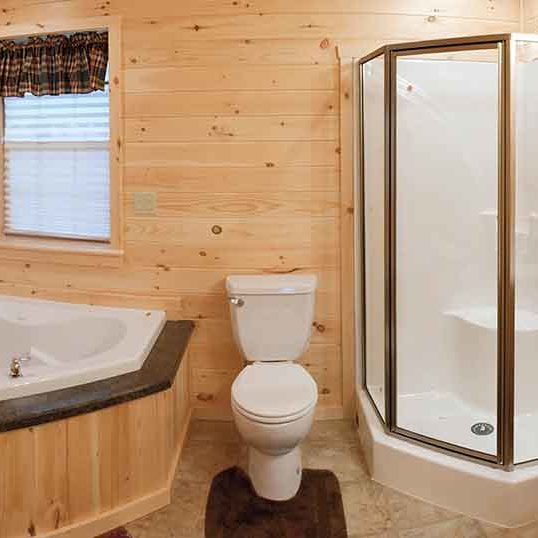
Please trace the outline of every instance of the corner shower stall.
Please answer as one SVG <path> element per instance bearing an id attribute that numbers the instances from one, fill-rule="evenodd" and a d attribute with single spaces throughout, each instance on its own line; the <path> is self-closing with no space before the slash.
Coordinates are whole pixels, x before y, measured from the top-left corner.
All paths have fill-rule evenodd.
<path id="1" fill-rule="evenodd" d="M 538 460 L 538 36 L 518 34 L 505 34 L 388 45 L 355 62 L 356 156 L 356 192 L 358 208 L 357 305 L 358 356 L 363 358 L 359 390 L 366 392 L 386 434 L 511 471 L 515 465 Z"/>

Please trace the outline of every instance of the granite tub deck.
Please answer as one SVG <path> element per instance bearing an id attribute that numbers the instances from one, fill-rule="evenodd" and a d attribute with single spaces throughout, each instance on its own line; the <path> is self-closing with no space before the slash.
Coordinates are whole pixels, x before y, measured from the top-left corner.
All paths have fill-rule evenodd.
<path id="1" fill-rule="evenodd" d="M 91 538 L 167 505 L 170 501 L 173 477 L 190 422 L 191 408 L 189 393 L 189 339 L 195 325 L 190 321 L 167 322 L 142 368 L 134 372 L 71 388 L 0 402 L 0 487 L 3 493 L 0 505 L 0 538 L 48 537 Z"/>
<path id="2" fill-rule="evenodd" d="M 0 401 L 0 432 L 38 425 L 91 412 L 153 394 L 169 389 L 172 385 L 185 353 L 189 340 L 194 328 L 194 321 L 167 321 L 154 346 L 141 369 L 130 373 L 86 384 L 50 392 L 9 400 Z"/>

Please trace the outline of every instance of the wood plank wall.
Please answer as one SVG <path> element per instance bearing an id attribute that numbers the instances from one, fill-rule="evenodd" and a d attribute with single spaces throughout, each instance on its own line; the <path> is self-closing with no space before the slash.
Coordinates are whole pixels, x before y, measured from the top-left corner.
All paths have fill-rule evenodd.
<path id="1" fill-rule="evenodd" d="M 0 292 L 64 300 L 165 308 L 171 318 L 196 318 L 199 325 L 192 344 L 193 396 L 199 415 L 229 417 L 229 386 L 242 363 L 232 340 L 223 282 L 227 273 L 315 272 L 321 277 L 313 342 L 305 361 L 320 385 L 320 407 L 328 416 L 342 413 L 343 385 L 354 380 L 342 377 L 340 294 L 351 292 L 340 285 L 339 73 L 335 45 L 344 44 L 361 55 L 385 42 L 519 30 L 519 0 L 0 0 L 0 25 L 47 21 L 109 14 L 123 16 L 123 56 L 125 91 L 125 258 L 122 267 L 74 266 L 49 256 L 28 261 L 0 261 Z M 156 214 L 137 214 L 133 208 L 134 193 L 150 191 L 157 194 Z M 211 233 L 214 225 L 221 226 L 222 234 Z"/>
<path id="2" fill-rule="evenodd" d="M 523 12 L 522 16 L 523 26 L 523 31 L 527 32 L 532 33 L 538 32 L 538 0 L 524 0 L 523 5 Z"/>

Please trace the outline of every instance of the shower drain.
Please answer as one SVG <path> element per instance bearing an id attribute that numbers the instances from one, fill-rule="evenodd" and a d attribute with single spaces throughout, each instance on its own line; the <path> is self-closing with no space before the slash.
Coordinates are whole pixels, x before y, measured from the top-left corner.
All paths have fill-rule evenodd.
<path id="1" fill-rule="evenodd" d="M 489 435 L 493 433 L 494 429 L 493 425 L 490 424 L 485 422 L 477 422 L 471 426 L 471 430 L 473 434 L 481 436 Z"/>

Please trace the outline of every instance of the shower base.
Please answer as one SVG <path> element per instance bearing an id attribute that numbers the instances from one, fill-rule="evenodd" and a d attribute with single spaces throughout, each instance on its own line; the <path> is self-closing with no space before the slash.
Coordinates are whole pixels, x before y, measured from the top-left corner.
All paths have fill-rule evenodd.
<path id="1" fill-rule="evenodd" d="M 397 425 L 412 432 L 460 446 L 489 454 L 495 454 L 497 449 L 497 437 L 496 433 L 497 421 L 496 415 L 492 413 L 487 413 L 482 409 L 470 404 L 453 392 L 430 391 L 421 393 L 399 395 L 397 405 Z M 515 449 L 514 460 L 517 464 L 538 458 L 538 412 L 525 414 L 520 414 L 515 417 Z M 477 423 L 488 423 L 494 427 L 494 431 L 488 435 L 478 435 L 472 432 L 471 427 Z M 380 388 L 372 387 L 372 396 L 378 408 L 382 403 L 383 394 Z"/>
<path id="2" fill-rule="evenodd" d="M 387 434 L 383 428 L 365 391 L 361 389 L 358 393 L 357 404 L 358 428 L 361 442 L 372 479 L 387 486 L 444 508 L 505 527 L 518 527 L 537 520 L 536 501 L 538 494 L 538 463 L 524 464 L 509 472 L 502 469 L 464 459 Z M 475 422 L 489 422 L 496 426 L 494 417 L 484 413 L 463 401 L 452 393 L 432 393 L 402 396 L 399 400 L 399 412 L 398 421 L 400 426 L 459 445 L 469 446 L 486 452 L 495 453 L 495 432 L 488 436 L 477 436 L 469 430 Z M 518 416 L 516 427 L 520 434 L 515 441 L 521 445 L 516 454 L 516 461 L 526 460 L 538 454 L 538 416 Z"/>

